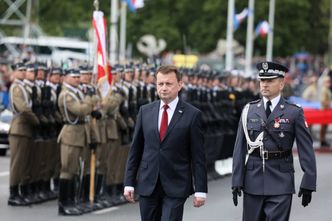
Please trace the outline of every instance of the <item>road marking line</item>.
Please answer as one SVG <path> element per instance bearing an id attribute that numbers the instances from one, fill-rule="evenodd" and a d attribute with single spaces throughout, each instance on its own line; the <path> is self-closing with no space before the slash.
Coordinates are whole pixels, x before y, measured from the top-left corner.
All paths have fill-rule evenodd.
<path id="1" fill-rule="evenodd" d="M 108 213 L 109 212 L 114 211 L 119 209 L 119 207 L 112 207 L 110 208 L 104 209 L 94 212 L 92 213 L 94 214 L 98 214 L 96 215 Z"/>
<path id="2" fill-rule="evenodd" d="M 8 176 L 9 175 L 9 171 L 4 171 L 6 172 L 0 172 L 0 177 Z"/>

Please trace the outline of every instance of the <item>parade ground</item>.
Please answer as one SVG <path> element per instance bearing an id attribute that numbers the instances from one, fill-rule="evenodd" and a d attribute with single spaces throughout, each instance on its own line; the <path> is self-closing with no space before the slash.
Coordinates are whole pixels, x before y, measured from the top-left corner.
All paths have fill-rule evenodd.
<path id="1" fill-rule="evenodd" d="M 58 216 L 57 209 L 57 201 L 53 201 L 29 207 L 15 207 L 7 206 L 7 201 L 9 193 L 8 181 L 9 177 L 9 155 L 0 158 L 0 220 L 7 221 L 42 221 L 65 220 L 78 220 L 82 221 L 87 220 L 99 221 L 103 220 L 118 221 L 136 221 L 140 220 L 138 203 L 132 204 L 128 204 L 98 211 L 80 216 L 74 217 L 70 217 Z M 332 220 L 332 212 L 331 208 L 332 202 L 332 193 L 331 189 L 332 185 L 332 151 L 319 148 L 317 142 L 315 142 L 316 150 L 317 167 L 318 173 L 317 192 L 313 194 L 313 198 L 311 204 L 307 207 L 303 208 L 301 205 L 301 199 L 294 195 L 291 215 L 290 220 L 295 221 L 328 221 Z M 241 220 L 242 206 L 242 198 L 240 198 L 239 206 L 235 207 L 232 202 L 231 185 L 231 176 L 227 176 L 223 178 L 209 182 L 209 191 L 206 205 L 199 209 L 192 206 L 192 198 L 188 199 L 185 206 L 184 221 L 212 221 L 216 220 L 231 221 L 237 221 Z M 295 186 L 298 190 L 300 179 L 302 174 L 296 153 L 294 157 L 296 176 Z"/>

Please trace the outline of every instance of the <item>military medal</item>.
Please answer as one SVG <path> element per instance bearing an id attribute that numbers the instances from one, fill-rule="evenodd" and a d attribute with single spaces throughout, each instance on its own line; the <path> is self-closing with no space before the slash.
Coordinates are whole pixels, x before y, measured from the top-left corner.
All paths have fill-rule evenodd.
<path id="1" fill-rule="evenodd" d="M 280 126 L 280 118 L 277 118 L 273 121 L 275 121 L 274 126 L 274 128 L 279 128 Z"/>
<path id="2" fill-rule="evenodd" d="M 281 138 L 285 137 L 284 133 L 282 132 L 280 132 L 279 137 Z"/>

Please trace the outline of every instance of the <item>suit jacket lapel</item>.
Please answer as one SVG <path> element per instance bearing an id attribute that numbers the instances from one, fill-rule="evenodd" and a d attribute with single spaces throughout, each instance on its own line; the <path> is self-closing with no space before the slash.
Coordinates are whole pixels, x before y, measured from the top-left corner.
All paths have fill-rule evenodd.
<path id="1" fill-rule="evenodd" d="M 267 119 L 264 106 L 263 99 L 260 99 L 262 100 L 258 103 L 254 105 L 256 105 L 254 111 L 255 109 L 255 114 L 259 116 L 261 120 L 262 119 L 265 123 L 267 120 Z"/>
<path id="2" fill-rule="evenodd" d="M 154 126 L 154 132 L 158 139 L 159 140 L 160 138 L 158 124 L 159 117 L 159 113 L 160 101 L 158 101 L 153 107 L 152 109 L 151 122 L 154 122 L 153 128 Z"/>
<path id="3" fill-rule="evenodd" d="M 183 104 L 181 100 L 179 100 L 175 110 L 173 114 L 172 118 L 169 125 L 168 124 L 168 128 L 166 134 L 163 139 L 164 141 L 165 139 L 177 123 L 180 119 L 184 113 L 184 108 Z"/>

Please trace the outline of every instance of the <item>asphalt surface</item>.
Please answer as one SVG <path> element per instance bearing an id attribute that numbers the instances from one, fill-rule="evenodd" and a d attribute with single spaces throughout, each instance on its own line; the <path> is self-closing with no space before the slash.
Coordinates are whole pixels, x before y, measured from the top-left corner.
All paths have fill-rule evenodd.
<path id="1" fill-rule="evenodd" d="M 15 207 L 7 206 L 7 201 L 9 193 L 8 181 L 9 179 L 9 155 L 0 158 L 0 221 L 29 221 L 78 220 L 82 221 L 87 220 L 99 221 L 100 220 L 123 221 L 133 221 L 140 220 L 139 213 L 138 203 L 132 204 L 128 204 L 99 211 L 75 217 L 68 217 L 58 216 L 57 211 L 57 201 L 53 201 L 29 207 Z M 305 208 L 301 206 L 301 199 L 294 195 L 293 200 L 291 216 L 290 220 L 295 221 L 332 221 L 332 148 L 326 151 L 319 149 L 316 152 L 318 175 L 318 181 L 317 192 L 313 193 L 313 198 L 311 204 Z M 192 198 L 188 199 L 185 206 L 184 221 L 212 221 L 216 220 L 233 221 L 237 221 L 242 220 L 242 199 L 240 197 L 239 206 L 235 207 L 232 203 L 232 197 L 230 189 L 231 183 L 231 176 L 227 176 L 220 179 L 209 182 L 209 190 L 207 202 L 205 206 L 200 208 L 194 208 L 192 205 Z M 301 180 L 302 172 L 296 156 L 295 156 L 296 183 L 295 181 L 296 188 L 298 188 Z"/>

